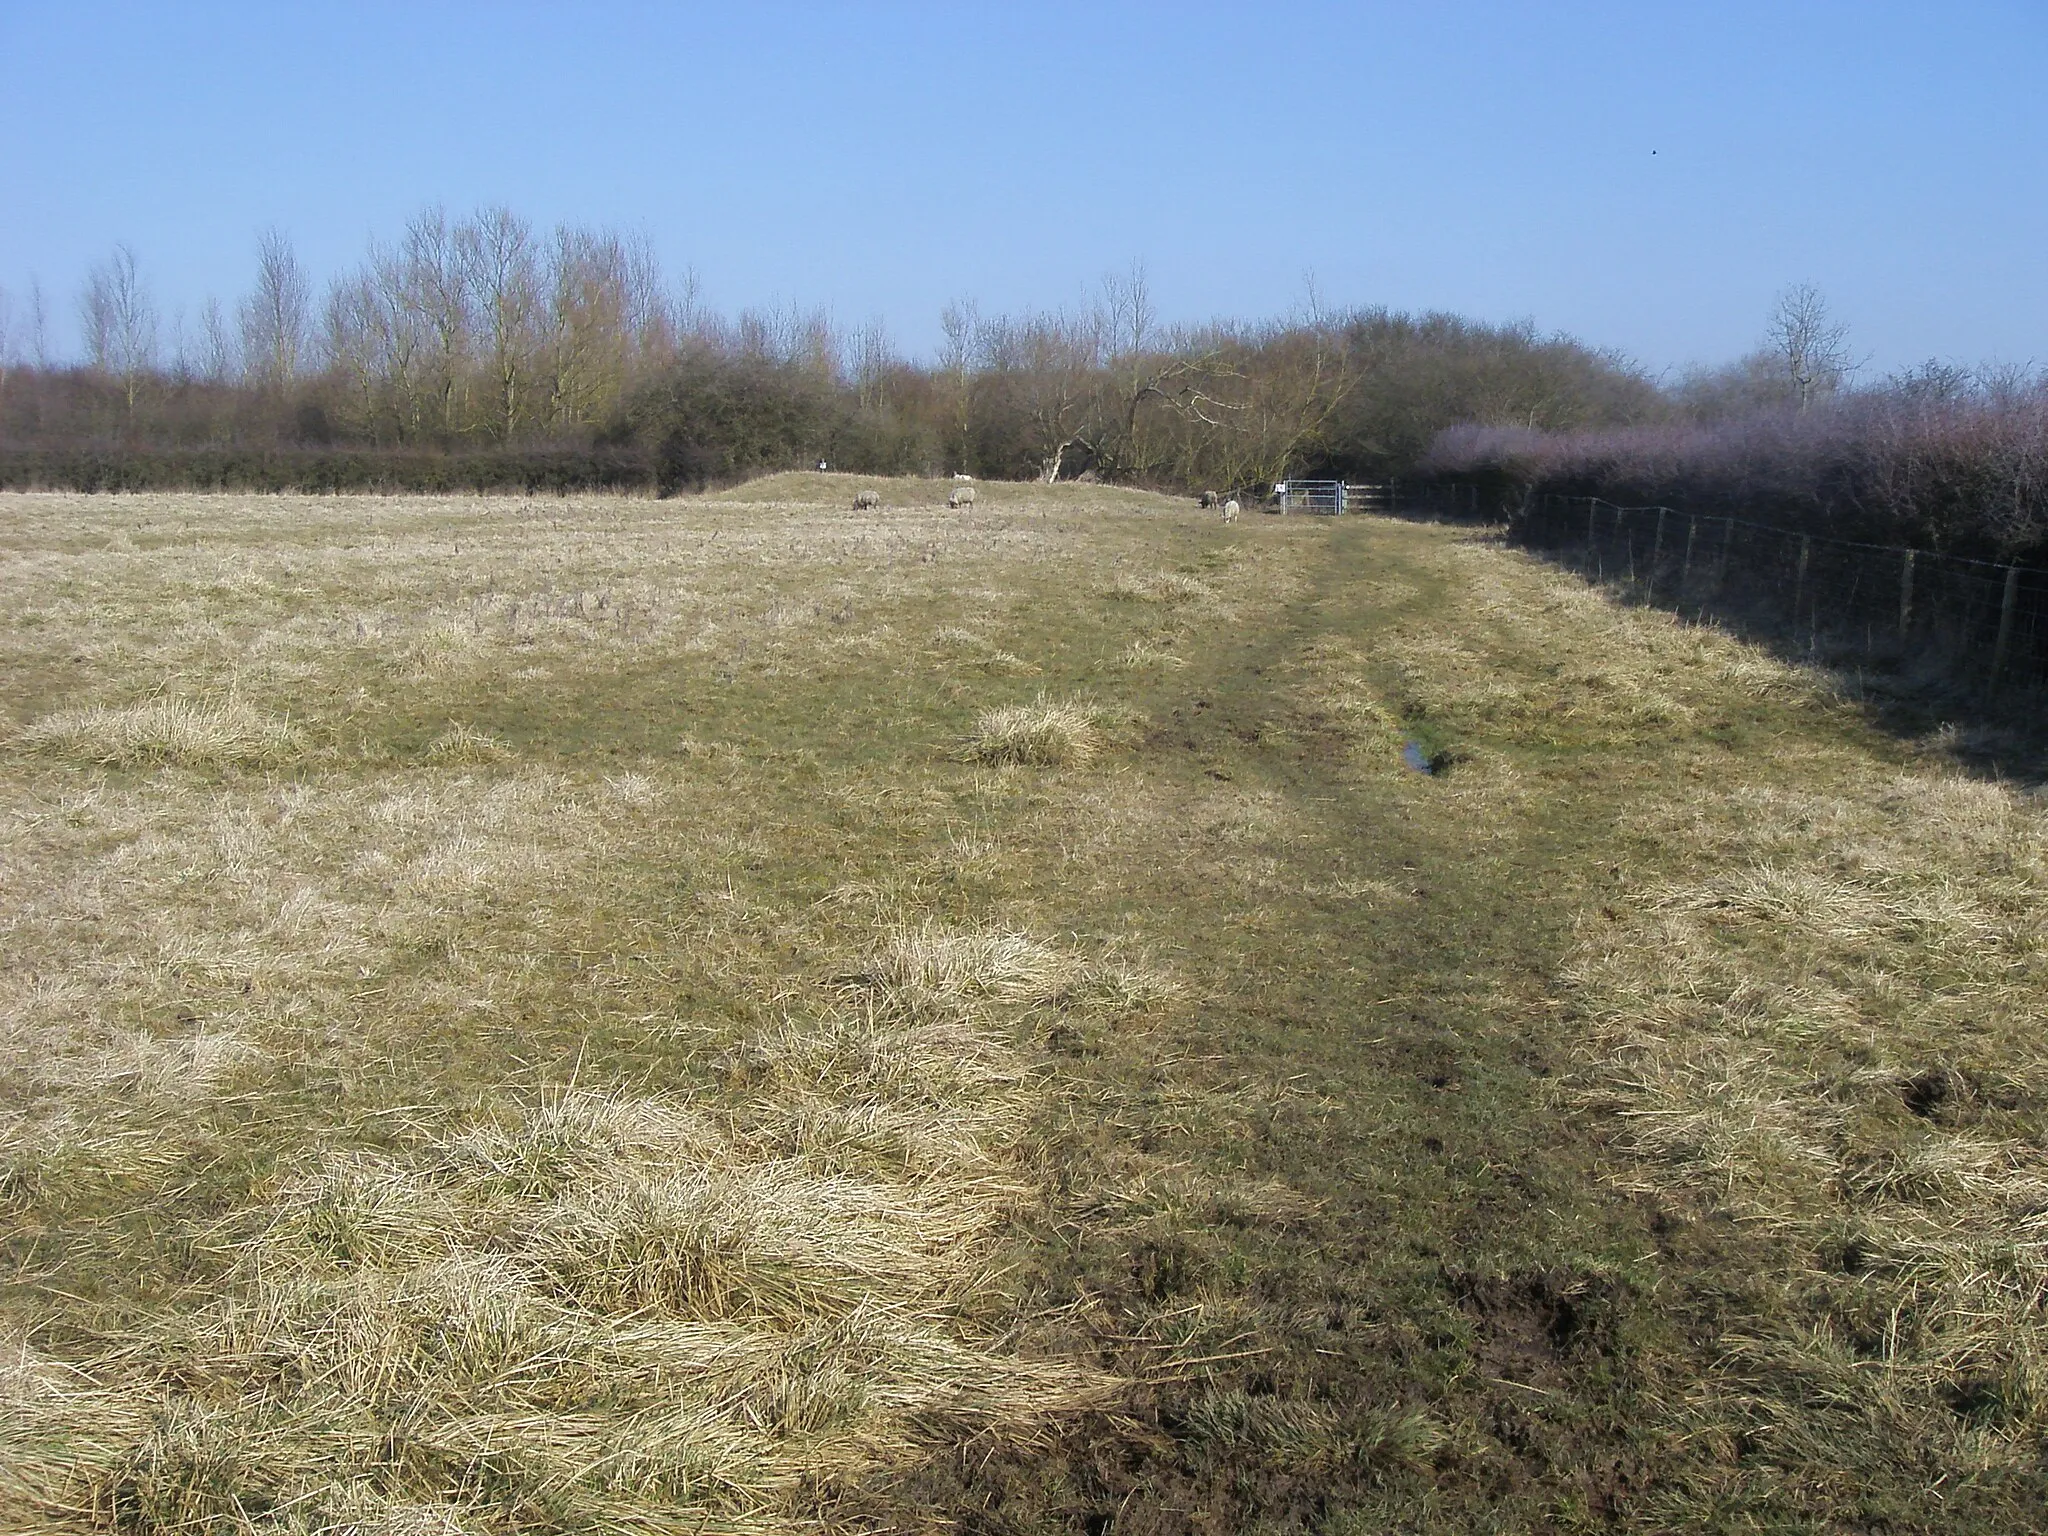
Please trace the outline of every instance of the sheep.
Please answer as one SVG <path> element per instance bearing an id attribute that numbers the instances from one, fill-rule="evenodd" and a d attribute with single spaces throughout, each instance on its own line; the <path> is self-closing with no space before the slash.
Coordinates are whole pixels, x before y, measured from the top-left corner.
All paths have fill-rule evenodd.
<path id="1" fill-rule="evenodd" d="M 871 489 L 865 489 L 856 493 L 853 503 L 854 510 L 871 510 L 880 508 L 881 501 L 879 493 Z"/>
<path id="2" fill-rule="evenodd" d="M 955 472 L 952 478 L 956 482 L 971 482 L 974 478 L 968 474 Z"/>
<path id="3" fill-rule="evenodd" d="M 976 499 L 976 493 L 972 484 L 956 487 L 949 497 L 947 505 L 950 510 L 974 506 Z"/>
<path id="4" fill-rule="evenodd" d="M 1219 497 L 1217 492 L 1206 490 L 1198 495 L 1198 506 L 1205 510 L 1213 508 L 1219 505 Z"/>
<path id="5" fill-rule="evenodd" d="M 1234 523 L 1238 518 L 1240 510 L 1239 503 L 1234 497 L 1223 503 L 1222 514 L 1222 520 L 1226 523 Z"/>

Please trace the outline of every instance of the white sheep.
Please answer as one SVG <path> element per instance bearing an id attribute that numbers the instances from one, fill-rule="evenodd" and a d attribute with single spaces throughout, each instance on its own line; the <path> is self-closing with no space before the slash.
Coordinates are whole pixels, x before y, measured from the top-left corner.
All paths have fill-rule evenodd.
<path id="1" fill-rule="evenodd" d="M 947 505 L 950 510 L 974 506 L 976 499 L 976 493 L 972 484 L 958 486 L 949 497 Z"/>
<path id="2" fill-rule="evenodd" d="M 856 493 L 853 503 L 854 510 L 869 510 L 878 509 L 881 503 L 879 493 L 871 489 L 865 489 Z"/>
<path id="3" fill-rule="evenodd" d="M 1224 502 L 1222 510 L 1222 520 L 1226 523 L 1234 523 L 1238 518 L 1240 510 L 1239 503 L 1234 497 Z"/>
<path id="4" fill-rule="evenodd" d="M 974 479 L 971 475 L 956 472 L 952 477 L 955 482 L 970 482 Z"/>

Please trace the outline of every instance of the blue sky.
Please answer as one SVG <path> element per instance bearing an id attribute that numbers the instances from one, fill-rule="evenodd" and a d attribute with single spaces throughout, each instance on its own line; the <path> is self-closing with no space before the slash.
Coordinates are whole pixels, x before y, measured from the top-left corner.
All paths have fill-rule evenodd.
<path id="1" fill-rule="evenodd" d="M 1298 305 L 1310 272 L 1326 304 L 1449 310 L 1569 332 L 1660 369 L 1734 357 L 1754 342 L 1775 292 L 1796 281 L 1817 283 L 1876 372 L 1927 358 L 2048 364 L 2048 3 L 1858 3 L 1479 3 L 672 5 L 245 4 L 128 6 L 0 0 L 0 283 L 17 298 L 39 278 L 64 346 L 86 266 L 127 240 L 166 313 L 247 287 L 259 230 L 280 226 L 321 283 L 426 204 L 507 204 L 543 227 L 565 219 L 645 232 L 670 268 L 694 267 L 713 306 L 822 305 L 851 325 L 879 315 L 906 350 L 929 351 L 948 298 L 975 297 L 986 311 L 1070 303 L 1105 272 L 1143 260 L 1164 318 L 1274 315 Z"/>

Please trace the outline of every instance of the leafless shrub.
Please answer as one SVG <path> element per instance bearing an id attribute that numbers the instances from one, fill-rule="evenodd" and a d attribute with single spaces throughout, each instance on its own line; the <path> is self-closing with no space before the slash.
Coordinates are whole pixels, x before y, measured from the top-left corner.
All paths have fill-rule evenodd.
<path id="1" fill-rule="evenodd" d="M 1501 486 L 1595 494 L 1617 502 L 1671 504 L 1691 510 L 1769 517 L 1819 533 L 1999 558 L 2037 551 L 2048 534 L 2048 376 L 1986 376 L 1965 382 L 1930 367 L 1799 410 L 1790 405 L 1705 424 L 1675 424 L 1564 434 L 1468 424 L 1440 433 L 1423 467 L 1434 474 L 1488 479 Z"/>

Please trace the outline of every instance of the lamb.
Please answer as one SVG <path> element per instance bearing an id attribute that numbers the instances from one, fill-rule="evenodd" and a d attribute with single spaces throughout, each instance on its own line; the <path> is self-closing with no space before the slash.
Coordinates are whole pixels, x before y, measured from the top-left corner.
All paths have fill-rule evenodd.
<path id="1" fill-rule="evenodd" d="M 947 505 L 950 510 L 974 506 L 976 499 L 976 493 L 972 484 L 957 487 L 949 497 Z"/>
<path id="2" fill-rule="evenodd" d="M 853 503 L 854 510 L 870 510 L 879 509 L 881 502 L 879 492 L 867 488 L 856 493 Z"/>
<path id="3" fill-rule="evenodd" d="M 1222 514 L 1222 520 L 1226 523 L 1234 523 L 1238 518 L 1240 510 L 1239 503 L 1234 497 L 1223 503 Z"/>

